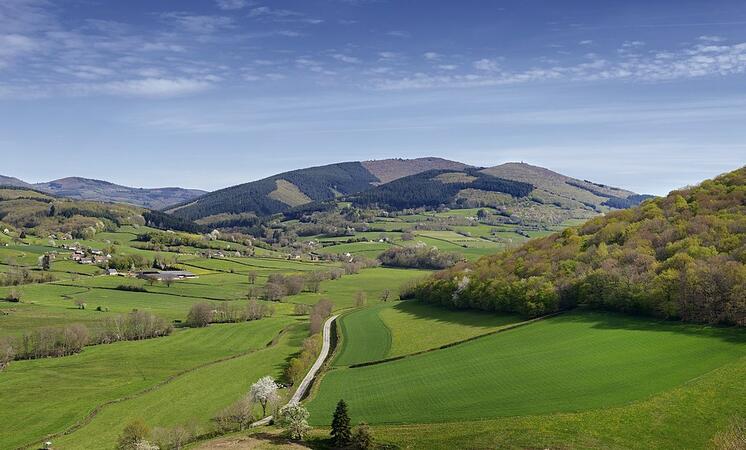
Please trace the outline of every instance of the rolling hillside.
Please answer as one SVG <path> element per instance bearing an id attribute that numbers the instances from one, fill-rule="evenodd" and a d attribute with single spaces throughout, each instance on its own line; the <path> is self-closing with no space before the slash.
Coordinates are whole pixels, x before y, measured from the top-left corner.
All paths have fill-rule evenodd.
<path id="1" fill-rule="evenodd" d="M 442 205 L 452 208 L 490 207 L 499 210 L 503 215 L 513 217 L 516 221 L 527 222 L 560 223 L 569 219 L 586 219 L 610 210 L 627 208 L 638 204 L 650 196 L 642 196 L 626 190 L 568 177 L 546 169 L 522 163 L 510 163 L 483 169 L 468 167 L 457 170 L 450 169 L 430 171 L 401 178 L 347 198 L 355 204 L 363 207 L 378 206 L 386 209 L 435 208 Z"/>
<path id="2" fill-rule="evenodd" d="M 136 188 L 118 185 L 106 181 L 76 177 L 69 177 L 48 182 L 31 185 L 36 189 L 53 194 L 57 196 L 83 200 L 89 200 L 124 203 L 140 206 L 152 209 L 161 209 L 168 206 L 188 201 L 204 194 L 205 191 L 175 187 L 157 188 Z"/>
<path id="3" fill-rule="evenodd" d="M 69 177 L 42 183 L 31 184 L 14 177 L 0 175 L 0 187 L 4 186 L 17 187 L 36 190 L 48 193 L 58 197 L 63 197 L 80 200 L 100 201 L 118 203 L 125 203 L 146 208 L 157 210 L 193 199 L 206 193 L 205 191 L 175 187 L 157 188 L 136 188 L 118 185 L 106 181 L 77 177 Z"/>
<path id="4" fill-rule="evenodd" d="M 271 215 L 305 204 L 330 200 L 369 189 L 374 186 L 406 176 L 430 170 L 441 169 L 461 170 L 467 166 L 461 163 L 437 158 L 419 158 L 417 159 L 392 159 L 373 161 L 339 163 L 290 171 L 259 180 L 219 190 L 205 195 L 192 202 L 186 202 L 167 211 L 175 215 L 192 220 L 202 219 L 212 216 L 253 212 L 258 215 Z"/>
<path id="5" fill-rule="evenodd" d="M 531 317 L 579 306 L 711 324 L 746 325 L 746 304 L 743 299 L 746 286 L 746 171 L 745 167 L 690 188 L 671 192 L 667 197 L 650 200 L 635 208 L 613 212 L 548 237 L 531 241 L 519 248 L 483 258 L 467 266 L 456 266 L 419 284 L 410 295 L 429 302 L 457 308 L 519 313 Z"/>

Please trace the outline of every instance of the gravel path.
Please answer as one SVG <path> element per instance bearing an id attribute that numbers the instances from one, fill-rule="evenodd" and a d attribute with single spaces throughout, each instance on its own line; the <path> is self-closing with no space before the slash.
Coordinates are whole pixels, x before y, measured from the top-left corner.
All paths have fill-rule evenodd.
<path id="1" fill-rule="evenodd" d="M 299 403 L 307 391 L 316 375 L 319 370 L 328 356 L 330 349 L 331 324 L 339 315 L 334 315 L 327 319 L 323 326 L 322 335 L 323 342 L 321 351 L 318 357 L 300 384 L 288 403 L 288 404 Z M 260 426 L 269 424 L 273 417 L 269 416 L 251 424 L 252 427 Z"/>

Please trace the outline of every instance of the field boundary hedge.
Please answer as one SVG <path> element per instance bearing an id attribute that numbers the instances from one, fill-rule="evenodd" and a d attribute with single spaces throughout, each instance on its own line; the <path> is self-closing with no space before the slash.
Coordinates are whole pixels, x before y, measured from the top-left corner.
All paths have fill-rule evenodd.
<path id="1" fill-rule="evenodd" d="M 511 330 L 531 324 L 535 322 L 556 316 L 564 313 L 564 311 L 560 311 L 510 325 L 501 328 L 493 331 L 461 340 L 452 342 L 438 347 L 419 351 L 412 353 L 392 357 L 388 358 L 349 365 L 347 368 L 358 368 L 381 364 L 399 360 L 456 346 L 496 334 Z"/>

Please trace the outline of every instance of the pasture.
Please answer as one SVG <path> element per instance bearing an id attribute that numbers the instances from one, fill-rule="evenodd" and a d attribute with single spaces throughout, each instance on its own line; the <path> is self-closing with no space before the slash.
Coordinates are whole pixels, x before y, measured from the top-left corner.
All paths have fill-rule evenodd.
<path id="1" fill-rule="evenodd" d="M 328 412 L 333 410 L 337 400 L 343 398 L 348 402 L 353 422 L 365 421 L 373 424 L 445 422 L 492 419 L 497 417 L 576 412 L 591 409 L 617 407 L 676 387 L 721 366 L 746 356 L 746 335 L 736 330 L 692 326 L 598 313 L 570 313 L 454 346 L 390 362 L 358 368 L 334 368 L 325 375 L 314 398 L 308 404 L 313 424 L 328 425 Z"/>

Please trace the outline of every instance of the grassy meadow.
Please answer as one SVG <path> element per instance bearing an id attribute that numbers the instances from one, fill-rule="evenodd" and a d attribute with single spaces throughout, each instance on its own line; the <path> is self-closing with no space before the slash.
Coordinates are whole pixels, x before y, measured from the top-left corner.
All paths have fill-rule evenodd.
<path id="1" fill-rule="evenodd" d="M 655 322 L 644 319 L 597 313 L 568 313 L 451 347 L 376 365 L 355 368 L 335 367 L 326 373 L 314 398 L 308 404 L 314 425 L 328 425 L 328 412 L 341 397 L 349 403 L 353 422 L 365 421 L 372 424 L 395 423 L 419 423 L 493 419 L 499 417 L 577 412 L 592 409 L 616 407 L 666 391 L 746 356 L 746 336 L 738 330 L 734 330 Z"/>

